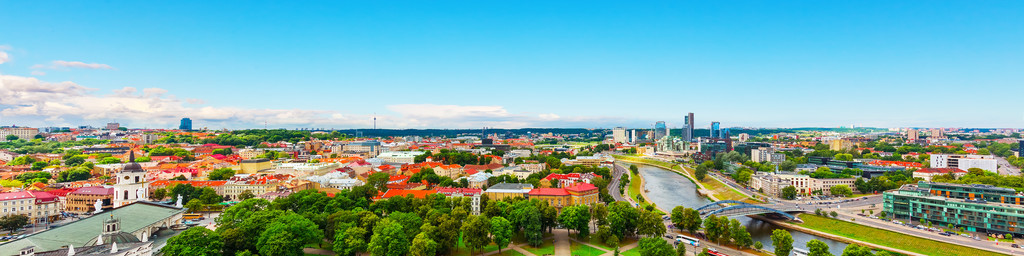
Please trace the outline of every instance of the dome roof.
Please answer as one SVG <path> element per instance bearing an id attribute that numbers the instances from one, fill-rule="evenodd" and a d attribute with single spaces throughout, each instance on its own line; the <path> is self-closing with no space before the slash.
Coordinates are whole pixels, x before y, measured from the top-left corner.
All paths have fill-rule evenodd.
<path id="1" fill-rule="evenodd" d="M 134 151 L 130 151 L 129 162 L 123 166 L 121 172 L 146 172 L 142 169 L 141 165 L 135 162 Z"/>
<path id="2" fill-rule="evenodd" d="M 102 235 L 103 239 L 102 244 L 107 245 L 113 242 L 118 242 L 116 243 L 121 244 L 141 242 L 138 238 L 131 234 L 124 232 L 119 232 L 115 233 L 106 235 Z M 97 244 L 97 238 L 93 238 L 86 242 L 85 246 L 93 246 Z"/>

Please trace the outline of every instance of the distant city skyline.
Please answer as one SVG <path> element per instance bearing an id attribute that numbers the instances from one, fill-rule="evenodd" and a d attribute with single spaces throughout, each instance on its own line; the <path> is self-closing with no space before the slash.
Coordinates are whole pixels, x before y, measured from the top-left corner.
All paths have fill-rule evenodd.
<path id="1" fill-rule="evenodd" d="M 663 2 L 643 4 L 618 2 L 539 2 L 523 5 L 492 2 L 281 3 L 180 1 L 171 3 L 135 2 L 120 3 L 5 1 L 0 19 L 0 113 L 0 126 L 97 126 L 116 121 L 127 127 L 176 128 L 183 117 L 191 117 L 195 128 L 371 128 L 397 128 L 652 127 L 657 120 L 677 130 L 688 112 L 695 112 L 698 129 L 715 119 L 725 127 L 965 127 L 1024 128 L 1024 110 L 1015 96 L 1024 94 L 1024 30 L 1023 1 L 949 2 Z"/>

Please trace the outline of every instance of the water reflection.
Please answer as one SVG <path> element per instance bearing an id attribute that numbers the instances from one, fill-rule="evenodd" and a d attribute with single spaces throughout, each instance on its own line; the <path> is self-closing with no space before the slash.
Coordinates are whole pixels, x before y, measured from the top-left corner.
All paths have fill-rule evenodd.
<path id="1" fill-rule="evenodd" d="M 675 173 L 658 167 L 643 165 L 637 165 L 646 182 L 647 197 L 660 208 L 670 210 L 678 205 L 690 208 L 696 208 L 711 202 L 697 193 L 696 186 L 685 177 Z M 771 244 L 771 230 L 782 228 L 773 224 L 748 217 L 733 217 L 745 225 L 755 241 L 759 241 L 763 244 L 765 249 L 770 251 L 774 248 Z M 790 230 L 794 240 L 794 247 L 807 249 L 805 244 L 813 238 L 824 242 L 829 245 L 831 253 L 835 255 L 840 255 L 847 244 L 842 242 L 797 231 Z M 628 167 L 630 163 L 618 162 Z"/>

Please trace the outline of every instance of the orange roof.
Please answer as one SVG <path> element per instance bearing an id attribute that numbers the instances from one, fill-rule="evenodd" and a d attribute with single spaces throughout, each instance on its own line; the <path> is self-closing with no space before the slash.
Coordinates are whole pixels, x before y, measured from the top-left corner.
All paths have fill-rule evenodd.
<path id="1" fill-rule="evenodd" d="M 396 196 L 403 196 L 411 195 L 416 198 L 420 199 L 424 199 L 428 195 L 434 194 L 437 192 L 434 190 L 409 190 L 395 189 L 391 189 L 386 192 L 382 195 L 381 195 L 379 199 L 387 199 Z"/>
<path id="2" fill-rule="evenodd" d="M 167 186 L 179 184 L 189 184 L 195 187 L 213 187 L 225 185 L 227 181 L 189 181 L 167 180 L 159 180 L 151 183 L 150 182 L 150 186 Z"/>

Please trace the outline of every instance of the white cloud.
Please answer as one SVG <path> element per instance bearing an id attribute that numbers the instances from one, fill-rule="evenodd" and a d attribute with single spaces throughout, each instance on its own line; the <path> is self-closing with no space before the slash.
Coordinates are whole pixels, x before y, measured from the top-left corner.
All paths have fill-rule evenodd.
<path id="1" fill-rule="evenodd" d="M 539 117 L 540 119 L 545 120 L 551 121 L 552 120 L 557 120 L 561 117 L 557 115 L 552 113 L 547 113 L 549 114 L 540 114 Z"/>
<path id="2" fill-rule="evenodd" d="M 6 45 L 0 45 L 0 64 L 2 64 L 8 62 L 10 59 L 9 54 L 5 51 L 8 51 L 12 49 L 10 46 Z"/>
<path id="3" fill-rule="evenodd" d="M 35 70 L 31 72 L 31 75 L 38 76 L 42 76 L 46 75 L 46 72 Z"/>
<path id="4" fill-rule="evenodd" d="M 108 70 L 115 69 L 111 66 L 106 64 L 96 63 L 88 63 L 77 61 L 72 61 L 56 60 L 47 65 L 39 64 L 31 66 L 32 69 L 45 69 L 66 70 L 72 68 L 95 69 L 106 69 Z"/>

